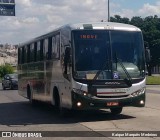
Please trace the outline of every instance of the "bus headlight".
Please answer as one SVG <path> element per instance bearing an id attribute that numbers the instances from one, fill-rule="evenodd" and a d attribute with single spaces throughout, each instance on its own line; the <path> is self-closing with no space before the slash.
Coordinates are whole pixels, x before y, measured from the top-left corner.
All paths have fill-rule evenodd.
<path id="1" fill-rule="evenodd" d="M 89 94 L 87 92 L 79 89 L 73 89 L 74 92 L 84 96 L 87 96 Z"/>
<path id="2" fill-rule="evenodd" d="M 138 96 L 142 94 L 144 94 L 146 89 L 144 88 L 141 89 L 131 94 L 133 97 Z"/>

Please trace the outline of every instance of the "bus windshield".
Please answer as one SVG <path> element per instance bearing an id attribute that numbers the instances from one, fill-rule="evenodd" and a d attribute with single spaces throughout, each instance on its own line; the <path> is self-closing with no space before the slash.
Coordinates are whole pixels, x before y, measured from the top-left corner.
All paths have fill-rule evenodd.
<path id="1" fill-rule="evenodd" d="M 110 30 L 112 31 L 102 30 L 84 30 L 82 31 L 73 31 L 73 41 L 74 61 L 73 59 L 74 65 L 74 69 L 73 75 L 75 78 L 82 79 L 93 79 L 98 71 L 100 70 L 102 72 L 98 75 L 97 79 L 99 80 L 118 79 L 123 79 L 127 76 L 126 75 L 124 71 L 119 62 L 119 61 L 124 64 L 123 65 L 129 74 L 131 78 L 140 78 L 144 77 L 145 64 L 144 57 L 144 50 L 143 45 L 142 36 L 141 32 L 131 31 L 118 31 Z"/>

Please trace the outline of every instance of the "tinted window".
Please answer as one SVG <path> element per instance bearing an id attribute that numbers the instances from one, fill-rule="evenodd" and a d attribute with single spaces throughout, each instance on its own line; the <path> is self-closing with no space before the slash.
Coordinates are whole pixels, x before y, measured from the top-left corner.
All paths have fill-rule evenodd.
<path id="1" fill-rule="evenodd" d="M 21 60 L 22 52 L 22 48 L 18 48 L 18 64 L 21 64 Z"/>
<path id="2" fill-rule="evenodd" d="M 45 39 L 43 43 L 44 56 L 45 59 L 48 59 L 48 39 Z"/>
<path id="3" fill-rule="evenodd" d="M 24 59 L 24 63 L 27 63 L 27 46 L 24 46 L 24 57 L 23 55 Z"/>
<path id="4" fill-rule="evenodd" d="M 34 60 L 36 63 L 37 59 L 37 42 L 35 42 L 34 45 Z"/>
<path id="5" fill-rule="evenodd" d="M 30 45 L 30 62 L 34 62 L 34 43 Z"/>
<path id="6" fill-rule="evenodd" d="M 30 62 L 30 45 L 25 46 L 27 47 L 27 62 Z"/>
<path id="7" fill-rule="evenodd" d="M 52 57 L 52 37 L 49 37 L 48 42 L 48 59 L 50 60 Z"/>
<path id="8" fill-rule="evenodd" d="M 135 78 L 144 77 L 144 71 L 145 67 L 144 58 L 144 52 L 142 36 L 141 32 L 125 31 L 121 31 L 89 30 L 84 30 L 82 31 L 73 31 L 72 36 L 73 34 L 73 45 L 74 57 L 73 55 L 74 61 L 74 68 L 76 77 L 85 78 L 89 75 L 95 75 L 98 70 L 102 70 L 100 77 L 97 78 L 102 79 L 112 79 L 115 72 L 119 76 L 116 78 L 122 79 L 126 78 L 126 74 L 124 69 L 126 69 L 132 78 Z"/>
<path id="9" fill-rule="evenodd" d="M 43 60 L 43 39 L 42 41 L 38 41 L 37 46 L 37 61 L 39 61 Z"/>
<path id="10" fill-rule="evenodd" d="M 40 61 L 41 59 L 41 53 L 40 44 L 40 40 L 37 44 L 37 61 Z"/>
<path id="11" fill-rule="evenodd" d="M 117 58 L 118 59 L 123 62 L 123 63 L 125 67 L 132 77 L 138 77 L 142 74 L 144 69 L 145 69 L 144 60 L 143 44 L 141 32 L 135 32 L 117 31 L 111 31 L 111 38 L 112 56 L 113 62 L 117 63 Z M 122 68 L 117 64 L 117 70 L 121 73 L 123 72 Z"/>
<path id="12" fill-rule="evenodd" d="M 41 40 L 40 43 L 40 60 L 44 60 L 44 49 L 43 44 L 44 40 Z"/>
<path id="13" fill-rule="evenodd" d="M 82 32 L 75 32 L 74 34 L 74 38 L 75 56 L 74 54 L 75 62 L 75 67 L 76 71 L 83 71 L 94 70 L 100 70 L 105 61 L 107 61 L 110 53 L 109 52 L 109 36 L 108 32 L 95 31 L 89 32 L 91 31 L 84 31 Z"/>
<path id="14" fill-rule="evenodd" d="M 25 60 L 24 54 L 25 56 L 25 50 L 23 46 L 22 48 L 22 52 L 21 59 L 21 63 L 24 64 L 24 58 Z"/>
<path id="15" fill-rule="evenodd" d="M 52 38 L 52 55 L 53 59 L 59 59 L 60 57 L 60 38 L 59 34 L 57 35 L 56 36 Z"/>

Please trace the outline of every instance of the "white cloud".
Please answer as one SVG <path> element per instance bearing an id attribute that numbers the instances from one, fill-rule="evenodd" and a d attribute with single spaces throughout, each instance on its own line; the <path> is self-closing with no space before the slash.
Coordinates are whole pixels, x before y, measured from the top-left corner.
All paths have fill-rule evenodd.
<path id="1" fill-rule="evenodd" d="M 16 0 L 16 17 L 1 17 L 0 24 L 0 30 L 1 34 L 0 37 L 0 41 L 4 43 L 9 42 L 16 43 L 20 43 L 26 41 L 31 38 L 35 37 L 52 30 L 56 27 L 58 27 L 67 23 L 95 21 L 107 20 L 108 13 L 108 0 L 86 0 L 82 2 L 79 0 Z M 128 17 L 130 18 L 137 15 L 152 15 L 156 14 L 159 15 L 160 11 L 160 2 L 158 2 L 154 5 L 146 4 L 144 4 L 140 10 L 135 11 L 132 9 L 126 9 L 118 2 L 112 3 L 114 2 L 110 1 L 110 5 L 111 15 L 112 16 L 116 14 L 120 15 L 123 17 Z"/>
<path id="2" fill-rule="evenodd" d="M 121 17 L 125 17 L 132 18 L 134 16 L 139 16 L 144 17 L 153 15 L 157 15 L 160 16 L 160 1 L 156 2 L 157 3 L 150 5 L 152 4 L 146 3 L 144 3 L 140 9 L 136 11 L 133 9 L 125 9 L 124 10 L 123 5 L 118 5 L 118 3 L 116 8 L 115 9 L 114 7 L 111 13 L 113 15 L 111 16 L 116 15 L 120 15 Z"/>
<path id="3" fill-rule="evenodd" d="M 156 2 L 158 3 L 155 5 L 150 5 L 149 3 L 143 4 L 145 5 L 141 8 L 143 9 L 141 9 L 137 12 L 141 15 L 146 15 L 144 16 L 149 15 L 160 15 L 160 2 Z"/>
<path id="4" fill-rule="evenodd" d="M 18 21 L 21 23 L 30 24 L 34 24 L 39 23 L 39 19 L 35 17 L 27 17 L 29 18 L 25 18 Z"/>
<path id="5" fill-rule="evenodd" d="M 32 4 L 31 0 L 17 0 L 15 1 L 17 5 L 18 4 L 22 6 L 31 6 Z"/>
<path id="6" fill-rule="evenodd" d="M 69 0 L 71 1 L 65 0 L 58 1 L 56 0 L 16 0 L 16 18 L 13 18 L 8 21 L 4 19 L 5 23 L 4 25 L 8 24 L 8 22 L 13 23 L 11 27 L 7 29 L 7 32 L 10 33 L 14 31 L 18 31 L 17 33 L 20 37 L 15 40 L 15 38 L 11 37 L 11 40 L 16 43 L 26 41 L 26 39 L 32 38 L 36 36 L 40 35 L 54 29 L 56 27 L 63 25 L 67 23 L 81 22 L 90 21 L 99 21 L 103 19 L 107 19 L 107 4 L 108 0 L 101 0 L 101 2 L 98 0 L 86 0 L 85 2 L 81 2 L 78 0 Z M 112 4 L 113 7 L 117 6 L 117 4 Z M 7 40 L 8 39 L 4 39 L 3 41 Z M 0 25 L 1 23 L 3 21 L 0 21 Z"/>
<path id="7" fill-rule="evenodd" d="M 121 11 L 112 13 L 112 15 L 120 15 L 122 17 L 133 18 L 131 17 L 135 16 L 135 12 L 133 10 L 129 9 L 121 9 Z"/>
<path id="8" fill-rule="evenodd" d="M 47 22 L 53 23 L 56 24 L 63 22 L 63 18 L 59 16 L 55 15 L 47 15 L 46 18 L 47 18 Z"/>

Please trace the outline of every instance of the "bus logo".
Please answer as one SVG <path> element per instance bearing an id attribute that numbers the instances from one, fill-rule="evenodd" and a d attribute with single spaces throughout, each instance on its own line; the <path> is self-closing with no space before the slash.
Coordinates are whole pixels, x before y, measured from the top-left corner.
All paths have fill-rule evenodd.
<path id="1" fill-rule="evenodd" d="M 113 75 L 114 80 L 115 79 L 119 79 L 119 75 L 118 72 L 114 72 Z"/>
<path id="2" fill-rule="evenodd" d="M 115 85 L 119 85 L 121 83 L 117 82 L 107 82 L 104 84 L 109 85 L 113 85 L 111 84 Z"/>

